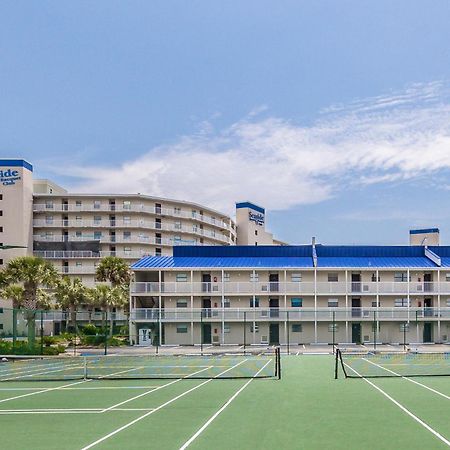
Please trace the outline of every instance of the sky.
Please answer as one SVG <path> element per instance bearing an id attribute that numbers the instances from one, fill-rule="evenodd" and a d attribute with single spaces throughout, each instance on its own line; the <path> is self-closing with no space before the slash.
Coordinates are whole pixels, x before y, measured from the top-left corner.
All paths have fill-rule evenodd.
<path id="1" fill-rule="evenodd" d="M 293 244 L 310 242 L 312 235 L 323 244 L 407 244 L 409 228 L 440 227 L 442 243 L 450 245 L 450 1 L 380 0 L 329 0 L 125 1 L 38 1 L 13 0 L 0 2 L 0 157 L 22 157 L 33 163 L 36 177 L 49 178 L 75 192 L 142 193 L 197 202 L 233 215 L 235 201 L 252 201 L 267 208 L 267 226 L 278 238 Z"/>

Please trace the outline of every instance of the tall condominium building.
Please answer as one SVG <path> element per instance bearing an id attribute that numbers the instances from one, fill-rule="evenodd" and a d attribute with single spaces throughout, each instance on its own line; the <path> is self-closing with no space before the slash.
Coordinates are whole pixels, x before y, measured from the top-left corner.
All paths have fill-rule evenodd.
<path id="1" fill-rule="evenodd" d="M 0 267 L 5 265 L 9 259 L 22 255 L 36 255 L 52 261 L 61 273 L 80 277 L 87 285 L 93 284 L 96 265 L 102 257 L 112 255 L 126 259 L 130 264 L 147 255 L 171 255 L 173 247 L 187 245 L 201 246 L 232 245 L 236 244 L 236 224 L 229 216 L 197 203 L 162 198 L 139 194 L 83 194 L 69 193 L 63 188 L 48 180 L 33 179 L 33 166 L 26 161 L 18 159 L 1 159 L 0 164 L 0 242 L 5 245 L 11 245 L 24 247 L 1 251 Z"/>
<path id="2" fill-rule="evenodd" d="M 303 246 L 177 247 L 172 257 L 147 257 L 134 264 L 135 280 L 131 287 L 131 337 L 135 344 L 147 345 L 154 341 L 172 345 L 214 344 L 218 345 L 235 344 L 288 344 L 293 345 L 317 343 L 401 343 L 450 342 L 450 246 L 327 246 L 314 244 Z M 416 234 L 426 234 L 427 230 L 416 230 Z"/>

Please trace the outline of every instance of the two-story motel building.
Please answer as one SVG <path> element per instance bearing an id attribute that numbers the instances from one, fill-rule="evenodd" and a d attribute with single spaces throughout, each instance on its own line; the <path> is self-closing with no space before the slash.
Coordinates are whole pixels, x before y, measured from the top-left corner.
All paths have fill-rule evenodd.
<path id="1" fill-rule="evenodd" d="M 172 257 L 147 257 L 134 264 L 135 281 L 131 287 L 131 338 L 135 344 L 148 345 L 161 337 L 161 343 L 169 345 L 226 344 L 255 344 L 368 343 L 392 343 L 449 342 L 450 330 L 450 246 L 327 246 L 313 245 L 276 247 L 272 246 L 196 247 L 175 248 Z M 423 235 L 412 232 L 411 241 L 423 240 Z M 432 233 L 438 230 L 424 230 Z"/>

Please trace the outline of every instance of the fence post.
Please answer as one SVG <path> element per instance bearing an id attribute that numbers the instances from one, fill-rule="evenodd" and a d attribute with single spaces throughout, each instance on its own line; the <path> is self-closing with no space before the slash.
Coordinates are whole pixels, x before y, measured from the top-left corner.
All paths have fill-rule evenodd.
<path id="1" fill-rule="evenodd" d="M 13 354 L 15 353 L 17 336 L 17 309 L 14 308 L 13 311 Z"/>
<path id="2" fill-rule="evenodd" d="M 332 349 L 334 355 L 335 349 L 335 333 L 336 329 L 335 316 L 335 312 L 333 309 L 332 315 L 333 319 L 332 330 Z"/>
<path id="3" fill-rule="evenodd" d="M 246 312 L 245 310 L 243 314 L 244 316 L 244 321 L 243 338 L 243 344 L 244 352 L 245 354 L 246 344 Z"/>
<path id="4" fill-rule="evenodd" d="M 104 355 L 107 355 L 107 348 L 108 330 L 108 318 L 107 311 L 104 311 L 103 313 L 105 318 L 104 325 L 105 323 L 104 330 L 104 337 L 105 341 L 104 346 Z"/>
<path id="5" fill-rule="evenodd" d="M 200 345 L 201 350 L 201 354 L 203 357 L 203 308 L 201 308 L 200 313 L 200 322 L 201 326 L 200 333 L 200 341 L 201 347 Z"/>
<path id="6" fill-rule="evenodd" d="M 376 315 L 376 311 L 374 311 L 373 318 L 373 326 L 374 344 L 374 350 L 376 350 L 376 346 L 377 332 L 377 326 Z"/>
<path id="7" fill-rule="evenodd" d="M 43 312 L 41 309 L 40 314 L 40 354 L 43 355 L 43 336 L 44 332 L 43 327 Z"/>
<path id="8" fill-rule="evenodd" d="M 287 324 L 286 322 L 287 328 L 287 353 L 289 356 L 290 352 L 290 330 L 289 315 L 289 311 L 287 311 Z"/>
<path id="9" fill-rule="evenodd" d="M 407 322 L 404 322 L 403 331 L 403 348 L 405 352 L 406 349 L 406 326 Z"/>

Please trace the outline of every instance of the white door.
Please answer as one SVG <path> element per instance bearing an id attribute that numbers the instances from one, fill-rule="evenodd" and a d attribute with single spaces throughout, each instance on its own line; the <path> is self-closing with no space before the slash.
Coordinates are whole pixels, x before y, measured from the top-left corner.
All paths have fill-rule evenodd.
<path id="1" fill-rule="evenodd" d="M 143 328 L 139 329 L 139 345 L 147 346 L 151 346 L 151 339 L 150 330 L 147 328 Z"/>

